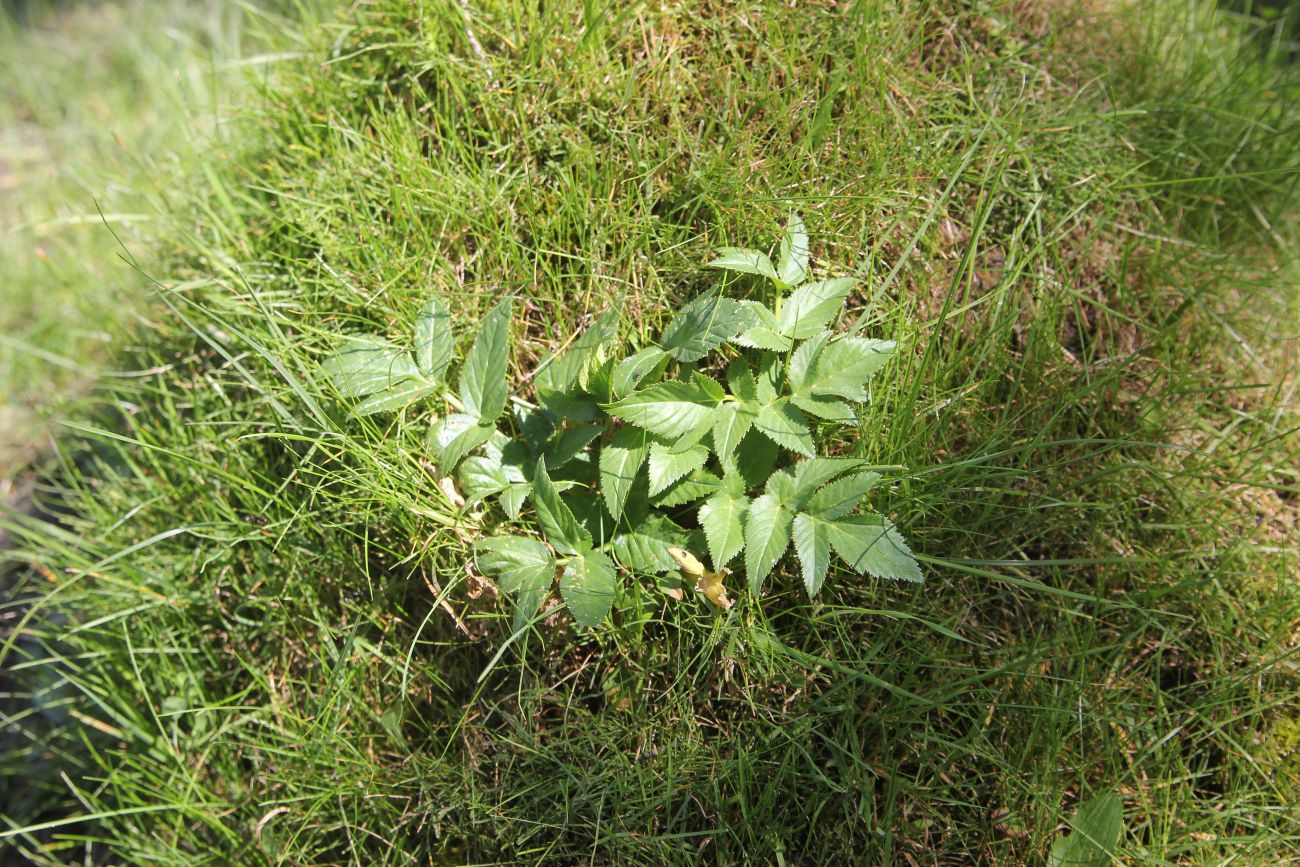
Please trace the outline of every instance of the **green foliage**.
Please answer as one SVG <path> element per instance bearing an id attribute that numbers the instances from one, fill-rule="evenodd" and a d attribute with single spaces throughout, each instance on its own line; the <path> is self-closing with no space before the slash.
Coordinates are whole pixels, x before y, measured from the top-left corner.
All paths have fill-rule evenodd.
<path id="1" fill-rule="evenodd" d="M 595 626 L 610 612 L 619 590 L 615 562 L 630 574 L 651 574 L 674 568 L 668 549 L 701 536 L 717 572 L 743 552 L 748 585 L 755 596 L 793 544 L 809 596 L 819 593 L 830 570 L 832 552 L 857 573 L 904 581 L 921 581 L 921 571 L 903 539 L 886 518 L 873 513 L 853 514 L 880 478 L 854 458 L 817 456 L 833 427 L 856 422 L 851 404 L 868 401 L 867 384 L 892 356 L 895 343 L 829 331 L 857 281 L 846 277 L 808 281 L 808 238 L 801 218 L 792 214 L 780 239 L 777 265 L 761 251 L 724 247 L 712 267 L 768 279 L 781 294 L 773 308 L 708 292 L 683 305 L 662 332 L 659 342 L 621 358 L 611 356 L 621 310 L 608 310 L 564 352 L 544 360 L 535 373 L 537 403 L 517 395 L 505 424 L 497 427 L 508 400 L 509 298 L 488 313 L 461 367 L 455 396 L 442 383 L 454 347 L 445 307 L 434 298 L 417 318 L 413 353 L 377 337 L 353 337 L 324 364 L 341 397 L 355 399 L 358 415 L 401 409 L 440 390 L 452 411 L 433 420 L 427 440 L 440 474 L 457 477 L 469 509 L 496 497 L 507 521 L 519 520 L 525 497 L 534 505 L 531 519 L 550 547 L 523 535 L 489 536 L 477 544 L 477 566 L 517 600 L 517 629 L 538 610 L 553 579 L 580 626 Z M 503 521 L 481 512 L 481 525 L 488 534 Z M 781 450 L 794 454 L 782 467 Z"/>
<path id="2" fill-rule="evenodd" d="M 1047 862 L 1050 867 L 1106 867 L 1111 864 L 1123 833 L 1123 806 L 1118 796 L 1111 792 L 1106 792 L 1083 803 L 1070 823 L 1072 831 L 1056 839 L 1049 852 Z"/>

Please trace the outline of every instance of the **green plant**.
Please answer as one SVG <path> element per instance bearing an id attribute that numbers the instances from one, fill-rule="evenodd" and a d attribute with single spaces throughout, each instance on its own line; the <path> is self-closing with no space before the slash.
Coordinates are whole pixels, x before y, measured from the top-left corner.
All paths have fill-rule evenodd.
<path id="1" fill-rule="evenodd" d="M 442 385 L 454 346 L 446 308 L 435 298 L 426 304 L 416 322 L 413 352 L 374 337 L 354 338 L 324 365 L 343 396 L 358 399 L 356 413 L 394 410 L 440 391 L 454 411 L 434 419 L 427 439 L 443 476 L 456 476 L 468 507 L 496 498 L 507 520 L 518 520 L 529 497 L 545 543 L 519 534 L 483 538 L 476 545 L 477 566 L 517 600 L 516 628 L 538 612 L 554 580 L 579 625 L 594 626 L 610 611 L 618 589 L 616 563 L 633 574 L 662 574 L 680 567 L 696 576 L 696 585 L 715 605 L 731 605 L 719 583 L 730 562 L 743 552 L 748 587 L 755 595 L 793 542 L 808 594 L 821 590 L 834 552 L 856 572 L 920 582 L 922 573 L 903 539 L 885 517 L 858 507 L 882 478 L 856 457 L 818 455 L 818 429 L 856 423 L 854 405 L 868 401 L 866 385 L 895 351 L 895 343 L 830 331 L 856 281 L 848 277 L 809 281 L 807 234 L 799 217 L 791 215 L 775 264 L 763 251 L 724 247 L 712 267 L 766 278 L 779 292 L 773 307 L 708 292 L 678 310 L 658 342 L 621 359 L 613 354 L 621 310 L 616 304 L 565 351 L 544 360 L 532 376 L 535 400 L 508 395 L 509 298 L 488 314 L 461 368 L 455 395 Z M 707 549 L 714 571 L 698 566 L 689 548 Z M 782 460 L 782 449 L 799 459 Z"/>

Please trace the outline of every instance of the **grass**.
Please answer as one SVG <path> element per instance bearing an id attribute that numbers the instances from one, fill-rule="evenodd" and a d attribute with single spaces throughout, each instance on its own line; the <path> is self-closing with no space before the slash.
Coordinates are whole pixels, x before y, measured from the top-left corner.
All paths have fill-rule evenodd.
<path id="1" fill-rule="evenodd" d="M 299 54 L 253 84 L 236 130 L 203 140 L 151 205 L 157 230 L 134 254 L 159 291 L 115 332 L 113 370 L 67 417 L 37 499 L 58 521 L 12 521 L 16 586 L 5 606 L 6 752 L 3 842 L 34 863 L 737 863 L 1024 863 L 1040 861 L 1082 799 L 1114 790 L 1126 805 L 1122 863 L 1258 863 L 1300 859 L 1295 494 L 1297 80 L 1273 31 L 1204 6 L 1152 2 L 1141 9 L 966 3 L 792 7 L 772 3 L 636 5 L 417 4 L 379 0 L 265 37 L 273 51 Z M 790 563 L 761 602 L 745 596 L 727 616 L 632 585 L 605 628 L 583 632 L 556 615 L 509 649 L 509 608 L 467 567 L 469 543 L 489 525 L 446 502 L 422 462 L 427 417 L 417 410 L 356 421 L 334 400 L 318 366 L 344 332 L 401 334 L 428 293 L 442 293 L 464 334 L 503 293 L 517 296 L 514 367 L 521 375 L 624 292 L 627 334 L 647 338 L 675 304 L 716 279 L 702 267 L 714 246 L 769 237 L 792 206 L 805 213 L 821 273 L 861 275 L 852 324 L 908 348 L 881 379 L 853 445 L 872 463 L 906 466 L 877 500 L 923 555 L 929 582 L 915 589 L 838 575 L 809 603 Z M 18 332 L 62 358 L 78 346 Z M 31 62 L 32 88 L 58 73 Z"/>

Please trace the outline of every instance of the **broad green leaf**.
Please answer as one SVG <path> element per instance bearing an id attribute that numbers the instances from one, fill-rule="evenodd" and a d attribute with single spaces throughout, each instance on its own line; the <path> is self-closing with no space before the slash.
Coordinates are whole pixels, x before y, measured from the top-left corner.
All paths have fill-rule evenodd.
<path id="1" fill-rule="evenodd" d="M 778 278 L 787 285 L 796 286 L 806 280 L 809 255 L 809 241 L 803 221 L 798 214 L 792 212 L 789 217 L 786 228 L 780 243 L 780 252 L 777 268 Z"/>
<path id="2" fill-rule="evenodd" d="M 779 387 L 782 371 L 781 359 L 773 352 L 766 352 L 760 357 L 758 369 L 755 376 L 757 401 L 762 404 L 769 404 L 775 401 L 779 392 Z"/>
<path id="3" fill-rule="evenodd" d="M 347 340 L 343 348 L 321 364 L 323 369 L 343 398 L 357 398 L 392 389 L 408 380 L 420 379 L 420 372 L 407 354 L 394 344 L 373 338 L 353 337 Z"/>
<path id="4" fill-rule="evenodd" d="M 821 331 L 801 343 L 790 359 L 787 370 L 787 375 L 790 391 L 794 393 L 800 393 L 807 378 L 811 372 L 818 357 L 832 335 L 830 331 Z"/>
<path id="5" fill-rule="evenodd" d="M 726 374 L 728 388 L 733 395 L 743 401 L 753 402 L 758 400 L 757 385 L 754 376 L 744 359 L 738 357 L 729 364 Z"/>
<path id="6" fill-rule="evenodd" d="M 650 447 L 649 460 L 649 492 L 651 496 L 661 493 L 682 477 L 702 467 L 708 458 L 709 450 L 704 445 L 696 445 L 684 451 L 676 452 L 659 443 L 655 443 Z"/>
<path id="7" fill-rule="evenodd" d="M 805 586 L 810 597 L 815 596 L 822 586 L 828 570 L 830 553 L 830 542 L 825 523 L 812 515 L 800 513 L 793 518 L 793 538 L 795 549 L 801 564 Z"/>
<path id="8" fill-rule="evenodd" d="M 761 407 L 757 413 L 754 428 L 779 445 L 803 455 L 811 457 L 814 453 L 814 445 L 802 412 L 787 400 L 783 399 Z"/>
<path id="9" fill-rule="evenodd" d="M 509 333 L 511 302 L 506 297 L 485 318 L 460 372 L 459 389 L 464 412 L 475 417 L 485 424 L 494 423 L 504 409 L 508 393 L 507 368 L 509 357 Z"/>
<path id="10" fill-rule="evenodd" d="M 509 487 L 511 483 L 501 463 L 488 456 L 473 456 L 466 459 L 459 465 L 458 474 L 461 491 L 469 505 L 477 503 L 492 495 L 500 493 Z"/>
<path id="11" fill-rule="evenodd" d="M 538 611 L 555 579 L 557 565 L 546 546 L 535 540 L 517 536 L 506 536 L 483 539 L 475 543 L 475 559 L 480 571 L 487 575 L 497 576 L 500 589 L 517 597 L 513 627 L 516 631 L 525 626 Z"/>
<path id="12" fill-rule="evenodd" d="M 804 377 L 797 391 L 804 394 L 837 396 L 864 403 L 868 397 L 863 385 L 882 368 L 891 356 L 896 346 L 895 342 L 853 337 L 844 337 L 826 344 L 818 356 L 812 370 Z"/>
<path id="13" fill-rule="evenodd" d="M 752 431 L 743 439 L 736 455 L 736 470 L 747 486 L 756 487 L 762 486 L 772 473 L 779 455 L 779 447 L 771 439 Z"/>
<path id="14" fill-rule="evenodd" d="M 784 302 L 778 316 L 779 333 L 795 339 L 808 338 L 818 333 L 836 318 L 843 306 L 846 297 L 858 281 L 852 278 L 833 278 L 828 280 L 807 283 L 794 290 Z"/>
<path id="15" fill-rule="evenodd" d="M 880 473 L 864 472 L 838 479 L 815 492 L 808 500 L 804 507 L 806 511 L 826 520 L 834 520 L 851 512 L 874 486 L 880 478 Z"/>
<path id="16" fill-rule="evenodd" d="M 670 321 L 661 338 L 662 349 L 681 362 L 697 361 L 722 343 L 752 326 L 755 322 L 755 316 L 750 309 L 739 302 L 710 293 L 693 299 Z"/>
<path id="17" fill-rule="evenodd" d="M 773 494 L 765 494 L 752 501 L 747 513 L 744 533 L 746 570 L 750 590 L 758 595 L 763 581 L 783 555 L 789 544 L 792 515 Z"/>
<path id="18" fill-rule="evenodd" d="M 668 381 L 655 384 L 634 393 L 608 407 L 611 414 L 667 439 L 676 440 L 702 425 L 710 425 L 718 397 L 696 379 L 688 381 Z"/>
<path id="19" fill-rule="evenodd" d="M 676 563 L 668 552 L 669 547 L 685 544 L 686 536 L 683 530 L 663 515 L 652 513 L 631 527 L 617 531 L 610 543 L 610 548 L 618 562 L 632 572 L 658 574 L 676 569 Z"/>
<path id="20" fill-rule="evenodd" d="M 662 508 L 670 508 L 692 502 L 710 495 L 722 487 L 723 481 L 708 470 L 698 470 L 679 481 L 653 500 L 654 504 Z"/>
<path id="21" fill-rule="evenodd" d="M 538 392 L 553 395 L 570 391 L 577 382 L 584 367 L 600 347 L 608 344 L 617 338 L 623 305 L 620 299 L 599 317 L 592 325 L 582 332 L 569 348 L 546 358 L 537 368 L 534 378 Z"/>
<path id="22" fill-rule="evenodd" d="M 414 402 L 435 392 L 439 388 L 436 383 L 407 380 L 388 390 L 370 395 L 353 407 L 353 412 L 360 416 L 366 416 L 377 412 L 398 410 Z"/>
<path id="23" fill-rule="evenodd" d="M 789 468 L 771 473 L 764 486 L 765 492 L 772 495 L 780 502 L 788 507 L 793 507 L 796 500 L 796 492 L 797 484 L 793 475 Z"/>
<path id="24" fill-rule="evenodd" d="M 669 356 L 659 347 L 647 347 L 618 363 L 612 375 L 612 386 L 615 396 L 622 397 L 632 392 L 644 378 L 648 375 Z"/>
<path id="25" fill-rule="evenodd" d="M 709 498 L 701 507 L 697 518 L 707 541 L 714 571 L 719 571 L 744 548 L 745 520 L 749 505 L 749 500 L 742 495 L 738 496 L 722 489 Z"/>
<path id="26" fill-rule="evenodd" d="M 616 431 L 611 440 L 601 448 L 599 462 L 602 495 L 612 516 L 616 521 L 621 518 L 624 504 L 638 472 L 648 455 L 650 440 L 646 431 L 632 426 L 626 426 Z"/>
<path id="27" fill-rule="evenodd" d="M 589 532 L 580 526 L 573 513 L 561 498 L 548 474 L 544 460 L 538 460 L 532 481 L 534 503 L 543 532 L 553 547 L 565 554 L 577 554 L 583 550 L 589 550 L 592 545 L 592 538 Z"/>
<path id="28" fill-rule="evenodd" d="M 453 413 L 434 422 L 430 429 L 428 440 L 437 455 L 439 465 L 444 472 L 450 472 L 457 464 L 463 456 L 478 446 L 488 441 L 494 432 L 494 428 L 488 425 L 483 425 L 473 416 L 463 413 Z"/>
<path id="29" fill-rule="evenodd" d="M 603 432 L 603 426 L 594 424 L 578 424 L 564 430 L 559 436 L 552 439 L 542 451 L 549 467 L 556 468 L 562 466 L 577 457 L 585 447 Z"/>
<path id="30" fill-rule="evenodd" d="M 608 557 L 601 552 L 589 550 L 568 560 L 560 581 L 560 592 L 580 627 L 589 628 L 597 626 L 609 612 L 614 601 L 617 585 L 615 569 Z"/>
<path id="31" fill-rule="evenodd" d="M 712 431 L 714 449 L 723 465 L 729 465 L 736 450 L 753 425 L 757 415 L 757 407 L 750 403 L 737 401 L 724 403 L 716 410 Z"/>
<path id="32" fill-rule="evenodd" d="M 825 483 L 858 467 L 863 463 L 860 459 L 841 457 L 815 457 L 796 464 L 792 469 L 794 484 L 794 508 L 801 508 L 811 495 Z"/>
<path id="33" fill-rule="evenodd" d="M 919 567 L 903 539 L 886 519 L 876 516 L 848 516 L 826 524 L 830 544 L 837 554 L 859 573 L 867 573 L 880 578 L 921 582 L 923 577 Z"/>
<path id="34" fill-rule="evenodd" d="M 777 318 L 769 308 L 757 302 L 749 300 L 738 302 L 747 309 L 754 320 L 753 324 L 736 336 L 729 338 L 729 342 L 745 347 L 782 351 L 788 350 L 792 344 L 791 339 L 780 334 Z"/>
<path id="35" fill-rule="evenodd" d="M 426 380 L 435 381 L 439 380 L 451 360 L 454 343 L 449 314 L 443 302 L 435 296 L 422 307 L 417 316 L 414 331 L 414 351 L 416 364 Z"/>
<path id="36" fill-rule="evenodd" d="M 793 394 L 790 399 L 793 404 L 812 416 L 830 421 L 848 424 L 856 422 L 857 418 L 851 407 L 836 398 L 824 395 Z"/>
<path id="37" fill-rule="evenodd" d="M 523 505 L 526 499 L 531 492 L 531 485 L 524 483 L 513 483 L 502 492 L 499 501 L 503 509 L 512 520 L 518 518 L 522 510 Z"/>
<path id="38" fill-rule="evenodd" d="M 1115 855 L 1123 834 L 1123 805 L 1118 796 L 1110 791 L 1083 802 L 1071 822 L 1072 832 L 1055 840 L 1048 854 L 1048 867 L 1109 867 L 1114 861 Z"/>
<path id="39" fill-rule="evenodd" d="M 711 267 L 763 276 L 773 280 L 779 280 L 777 272 L 768 256 L 763 252 L 751 249 L 728 247 L 718 248 L 719 256 L 707 264 Z"/>

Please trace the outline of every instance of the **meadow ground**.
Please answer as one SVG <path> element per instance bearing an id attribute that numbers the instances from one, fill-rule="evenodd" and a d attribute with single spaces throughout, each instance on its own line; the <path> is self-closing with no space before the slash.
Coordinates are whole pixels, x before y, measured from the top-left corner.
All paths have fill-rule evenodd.
<path id="1" fill-rule="evenodd" d="M 125 2 L 31 7 L 1 32 L 0 265 L 0 460 L 43 517 L 8 517 L 0 646 L 3 734 L 0 846 L 33 863 L 291 864 L 558 863 L 1040 863 L 1085 801 L 1112 792 L 1123 802 L 1122 863 L 1252 864 L 1300 859 L 1300 568 L 1297 564 L 1300 80 L 1285 29 L 1197 4 L 1013 3 L 446 3 L 375 0 L 326 9 Z M 559 611 L 510 647 L 510 609 L 472 567 L 469 546 L 503 516 L 450 503 L 427 472 L 427 407 L 356 419 L 320 370 L 342 335 L 365 330 L 401 339 L 425 298 L 438 293 L 465 334 L 503 294 L 516 297 L 512 367 L 517 382 L 621 295 L 626 338 L 643 345 L 681 301 L 718 282 L 704 266 L 717 245 L 763 246 L 794 208 L 805 216 L 817 273 L 860 276 L 845 323 L 902 345 L 852 436 L 828 445 L 895 469 L 873 503 L 905 531 L 928 576 L 920 587 L 838 574 L 809 602 L 792 563 L 724 615 L 697 599 L 650 598 L 638 581 L 602 627 L 584 631 Z"/>

